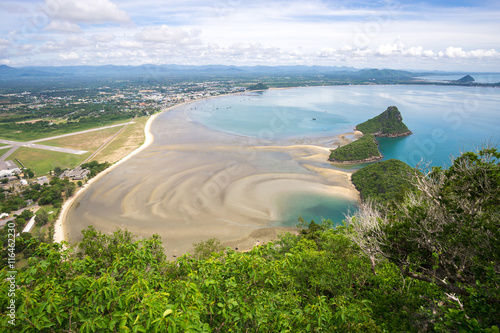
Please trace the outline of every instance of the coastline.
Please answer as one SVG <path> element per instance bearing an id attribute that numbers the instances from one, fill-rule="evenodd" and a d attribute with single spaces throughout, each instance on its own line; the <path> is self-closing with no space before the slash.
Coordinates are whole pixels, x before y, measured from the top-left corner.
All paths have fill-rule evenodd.
<path id="1" fill-rule="evenodd" d="M 108 168 L 91 179 L 85 184 L 71 197 L 63 203 L 60 213 L 54 224 L 54 235 L 53 237 L 54 241 L 59 243 L 66 240 L 67 236 L 66 229 L 66 217 L 69 210 L 79 196 L 80 196 L 96 181 L 101 178 L 119 165 L 126 161 L 150 145 L 155 140 L 150 130 L 152 124 L 156 117 L 163 112 L 169 109 L 165 109 L 149 117 L 144 129 L 145 137 L 144 143 L 129 154 L 109 167 Z"/>
<path id="2" fill-rule="evenodd" d="M 331 168 L 328 163 L 329 148 L 308 144 L 260 145 L 255 139 L 230 134 L 206 127 L 185 117 L 190 104 L 196 100 L 179 104 L 162 119 L 160 126 L 162 130 L 155 139 L 154 145 L 140 147 L 143 152 L 131 163 L 113 173 L 118 163 L 97 176 L 108 176 L 97 186 L 86 185 L 85 191 L 78 191 L 79 205 L 71 209 L 76 199 L 76 194 L 66 206 L 58 226 L 58 238 L 73 242 L 81 239 L 81 230 L 92 224 L 103 233 L 111 233 L 118 228 L 125 228 L 141 239 L 158 233 L 162 239 L 168 259 L 193 251 L 192 244 L 212 238 L 218 238 L 222 244 L 243 251 L 276 239 L 278 234 L 285 231 L 296 232 L 296 228 L 271 226 L 278 217 L 276 199 L 283 194 L 320 193 L 336 198 L 347 198 L 355 202 L 359 200 L 359 194 L 350 181 L 351 173 Z M 71 218 L 71 229 L 64 221 Z M 333 136 L 329 140 L 340 138 Z"/>

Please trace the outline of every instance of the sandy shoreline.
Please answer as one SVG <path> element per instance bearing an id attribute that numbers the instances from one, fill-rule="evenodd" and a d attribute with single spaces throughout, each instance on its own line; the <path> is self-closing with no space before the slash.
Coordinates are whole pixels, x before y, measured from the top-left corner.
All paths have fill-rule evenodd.
<path id="1" fill-rule="evenodd" d="M 112 165 L 108 168 L 91 179 L 78 190 L 74 195 L 64 202 L 63 206 L 61 207 L 61 211 L 58 218 L 54 224 L 54 242 L 61 242 L 67 239 L 65 222 L 66 216 L 70 208 L 74 203 L 79 196 L 83 194 L 85 190 L 91 186 L 96 181 L 103 177 L 112 170 L 122 163 L 126 161 L 150 145 L 155 140 L 150 130 L 152 122 L 154 121 L 159 114 L 160 113 L 156 113 L 149 118 L 145 126 L 145 140 L 143 144 L 139 147 L 123 158 Z"/>
<path id="2" fill-rule="evenodd" d="M 277 218 L 279 208 L 275 205 L 278 197 L 292 193 L 314 193 L 356 201 L 360 198 L 350 181 L 350 173 L 331 168 L 327 161 L 331 149 L 309 144 L 291 144 L 283 146 L 268 146 L 256 145 L 255 139 L 237 136 L 209 129 L 189 119 L 186 113 L 188 102 L 168 109 L 172 112 L 158 114 L 148 120 L 145 130 L 147 139 L 143 146 L 93 179 L 64 205 L 56 225 L 55 241 L 65 240 L 71 242 L 79 241 L 79 232 L 91 224 L 104 233 L 111 233 L 118 228 L 126 228 L 140 238 L 158 234 L 162 237 L 168 258 L 172 258 L 192 251 L 192 244 L 212 238 L 218 238 L 224 245 L 241 250 L 249 250 L 254 246 L 276 239 L 279 233 L 294 229 L 268 226 Z M 71 218 L 71 229 L 64 221 Z M 123 165 L 134 154 L 134 159 Z M 99 186 L 89 186 L 99 181 Z M 79 204 L 72 208 L 77 198 Z"/>

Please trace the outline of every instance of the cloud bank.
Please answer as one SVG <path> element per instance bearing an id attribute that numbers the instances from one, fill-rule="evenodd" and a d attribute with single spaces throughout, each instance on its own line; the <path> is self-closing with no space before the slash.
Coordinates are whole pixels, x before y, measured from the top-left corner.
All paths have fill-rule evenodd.
<path id="1" fill-rule="evenodd" d="M 30 65 L 99 65 L 104 64 L 137 65 L 147 63 L 265 65 L 319 65 L 365 67 L 385 67 L 406 69 L 500 71 L 500 22 L 500 7 L 490 1 L 467 7 L 454 5 L 447 1 L 422 2 L 415 6 L 410 2 L 388 1 L 367 3 L 359 1 L 264 1 L 246 2 L 235 0 L 216 1 L 210 4 L 198 0 L 172 1 L 148 0 L 138 2 L 127 0 L 46 0 L 38 2 L 21 3 L 10 1 L 1 4 L 0 8 L 8 14 L 0 24 L 0 63 L 17 66 Z"/>

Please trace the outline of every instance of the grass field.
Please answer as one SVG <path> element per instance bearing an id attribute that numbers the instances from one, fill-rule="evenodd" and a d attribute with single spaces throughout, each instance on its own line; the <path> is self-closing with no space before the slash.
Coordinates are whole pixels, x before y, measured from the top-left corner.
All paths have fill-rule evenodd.
<path id="1" fill-rule="evenodd" d="M 11 149 L 12 148 L 3 148 L 3 150 L 0 146 L 0 156 L 1 156 Z M 9 157 L 8 159 L 10 159 Z"/>
<path id="2" fill-rule="evenodd" d="M 140 146 L 145 141 L 144 128 L 149 117 L 141 117 L 135 119 L 135 123 L 130 125 L 105 148 L 97 155 L 92 159 L 101 162 L 108 162 L 113 163 L 123 158 Z"/>
<path id="3" fill-rule="evenodd" d="M 30 168 L 35 174 L 36 178 L 46 174 L 57 166 L 63 168 L 73 168 L 83 161 L 87 157 L 92 153 L 89 153 L 78 155 L 31 148 L 21 147 L 7 158 L 14 160 L 14 158 L 18 158 L 23 163 L 26 168 Z"/>
<path id="4" fill-rule="evenodd" d="M 15 141 L 29 141 L 39 139 L 46 137 L 52 137 L 65 134 L 87 130 L 89 129 L 101 127 L 118 124 L 125 123 L 131 120 L 131 118 L 126 119 L 122 119 L 110 121 L 104 121 L 91 124 L 87 123 L 81 124 L 77 123 L 67 127 L 59 128 L 48 128 L 42 129 L 33 127 L 32 129 L 28 128 L 23 131 L 17 130 L 7 125 L 0 125 L 0 138 Z"/>
<path id="5" fill-rule="evenodd" d="M 100 147 L 103 143 L 124 127 L 114 127 L 111 128 L 95 131 L 89 133 L 79 134 L 62 138 L 39 142 L 39 144 L 54 146 L 59 147 L 76 149 L 81 150 L 93 151 Z"/>
<path id="6" fill-rule="evenodd" d="M 88 153 L 81 155 L 70 154 L 30 148 L 21 147 L 8 157 L 9 161 L 17 158 L 28 168 L 34 171 L 35 175 L 38 177 L 46 174 L 57 166 L 63 168 L 73 168 L 82 162 L 110 138 L 124 127 L 115 127 L 87 133 L 74 135 L 62 138 L 39 142 L 40 144 L 88 151 Z M 104 149 L 92 159 L 101 162 L 106 162 L 114 163 L 127 155 L 140 146 L 144 141 L 144 127 L 149 117 L 140 117 L 135 120 L 135 123 L 131 124 L 121 133 Z M 11 148 L 0 149 L 0 156 Z"/>

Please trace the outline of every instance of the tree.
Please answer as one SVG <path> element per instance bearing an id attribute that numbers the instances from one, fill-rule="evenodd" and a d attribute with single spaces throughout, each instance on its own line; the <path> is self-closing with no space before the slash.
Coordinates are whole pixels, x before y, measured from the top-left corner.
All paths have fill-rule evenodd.
<path id="1" fill-rule="evenodd" d="M 27 168 L 29 169 L 25 169 L 24 172 L 25 176 L 29 179 L 33 177 L 34 177 L 34 173 L 31 169 Z"/>
<path id="2" fill-rule="evenodd" d="M 467 152 L 456 158 L 449 169 L 434 168 L 425 175 L 415 172 L 412 181 L 417 190 L 408 194 L 402 202 L 384 212 L 379 211 L 369 203 L 361 204 L 359 212 L 347 218 L 352 231 L 350 238 L 374 261 L 385 258 L 399 267 L 403 275 L 419 280 L 435 284 L 444 290 L 449 298 L 457 302 L 462 310 L 475 311 L 500 311 L 500 153 L 495 148 L 487 147 L 475 152 Z M 487 307 L 481 310 L 466 306 L 465 299 L 482 305 Z M 493 318 L 485 315 L 483 319 L 486 325 L 495 323 L 487 320 Z"/>
<path id="3" fill-rule="evenodd" d="M 42 226 L 49 222 L 49 218 L 47 212 L 43 209 L 39 209 L 36 214 L 35 221 L 38 225 Z"/>
<path id="4" fill-rule="evenodd" d="M 61 167 L 57 166 L 55 167 L 54 168 L 54 176 L 57 176 L 55 177 L 59 176 L 62 172 L 63 171 Z"/>
<path id="5" fill-rule="evenodd" d="M 194 257 L 200 259 L 205 259 L 209 257 L 213 253 L 218 253 L 224 250 L 224 247 L 219 240 L 215 238 L 212 238 L 206 241 L 193 244 L 194 248 Z"/>

